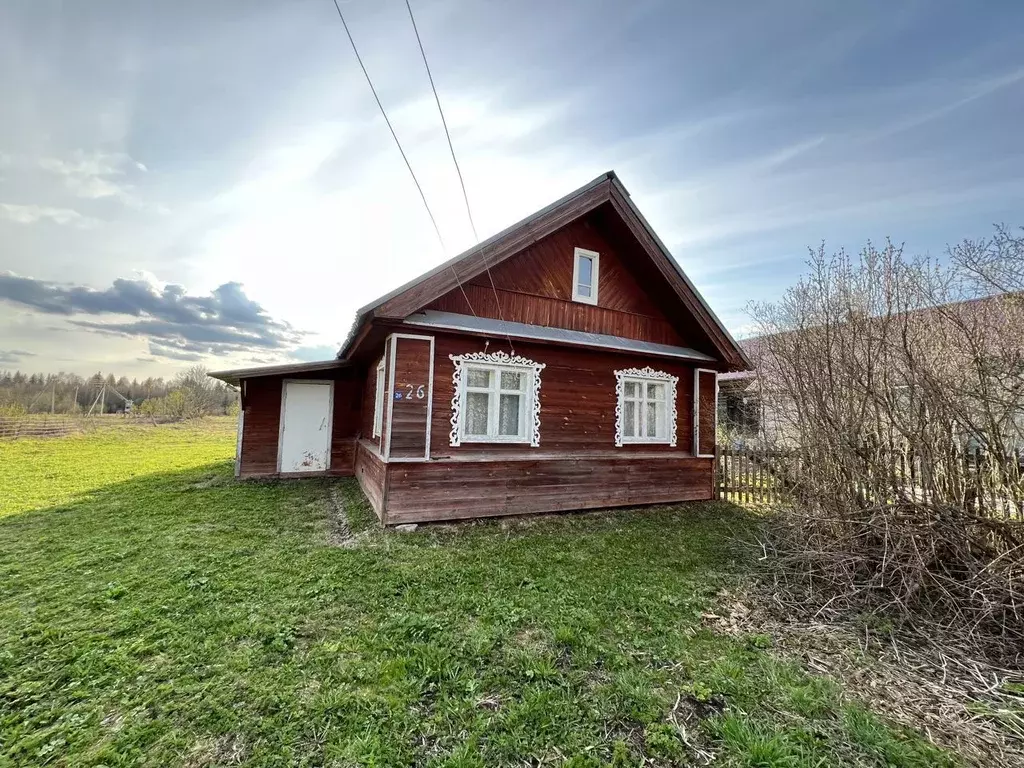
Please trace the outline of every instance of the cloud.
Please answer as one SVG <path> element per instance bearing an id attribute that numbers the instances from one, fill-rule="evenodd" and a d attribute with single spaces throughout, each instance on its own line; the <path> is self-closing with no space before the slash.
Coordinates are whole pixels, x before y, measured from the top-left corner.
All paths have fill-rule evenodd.
<path id="1" fill-rule="evenodd" d="M 196 361 L 207 355 L 222 355 L 259 349 L 284 351 L 298 343 L 304 335 L 287 324 L 273 319 L 260 304 L 247 297 L 241 285 L 234 282 L 225 283 L 206 296 L 189 296 L 183 286 L 168 283 L 159 290 L 146 280 L 116 279 L 109 288 L 98 290 L 85 286 L 58 284 L 2 272 L 0 276 L 0 299 L 16 305 L 24 306 L 45 314 L 70 317 L 81 316 L 109 316 L 138 318 L 126 321 L 71 319 L 72 325 L 109 335 L 147 338 L 150 354 L 178 360 Z"/>
<path id="2" fill-rule="evenodd" d="M 49 220 L 62 226 L 71 225 L 82 227 L 89 227 L 97 224 L 97 220 L 84 216 L 73 209 L 33 205 L 23 205 L 0 203 L 0 216 L 16 223 L 29 225 L 44 220 Z"/>
<path id="3" fill-rule="evenodd" d="M 190 352 L 173 345 L 164 344 L 151 339 L 148 343 L 149 353 L 154 356 L 178 360 L 196 362 L 203 359 L 203 355 L 196 352 Z"/>
<path id="4" fill-rule="evenodd" d="M 25 350 L 16 349 L 11 350 L 0 350 L 0 364 L 17 364 L 25 357 L 32 357 L 37 356 L 33 353 Z"/>
<path id="5" fill-rule="evenodd" d="M 114 198 L 133 206 L 138 204 L 134 194 L 134 186 L 125 180 L 129 173 L 148 171 L 145 165 L 132 159 L 129 155 L 121 153 L 89 152 L 77 150 L 66 158 L 48 157 L 41 158 L 38 163 L 39 167 L 61 179 L 66 189 L 78 197 L 91 200 Z"/>

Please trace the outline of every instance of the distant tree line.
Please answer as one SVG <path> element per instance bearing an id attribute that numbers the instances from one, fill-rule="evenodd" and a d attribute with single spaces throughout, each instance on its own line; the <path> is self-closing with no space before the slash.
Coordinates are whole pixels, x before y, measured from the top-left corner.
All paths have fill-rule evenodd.
<path id="1" fill-rule="evenodd" d="M 99 373 L 87 378 L 72 373 L 30 374 L 19 371 L 0 371 L 0 411 L 8 413 L 40 413 L 73 414 L 130 413 L 144 417 L 176 420 L 211 415 L 238 413 L 238 395 L 236 390 L 208 377 L 205 367 L 195 366 L 170 380 L 150 377 L 142 380 Z"/>

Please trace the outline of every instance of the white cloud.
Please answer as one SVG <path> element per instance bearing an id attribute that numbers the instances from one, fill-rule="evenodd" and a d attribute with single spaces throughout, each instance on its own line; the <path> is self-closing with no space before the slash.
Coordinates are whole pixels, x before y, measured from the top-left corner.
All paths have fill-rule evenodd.
<path id="1" fill-rule="evenodd" d="M 77 150 L 64 157 L 44 157 L 38 160 L 38 167 L 59 178 L 66 190 L 77 197 L 90 200 L 114 198 L 131 207 L 143 207 L 136 194 L 135 185 L 128 180 L 129 174 L 144 173 L 148 170 L 145 165 L 123 153 Z"/>
<path id="2" fill-rule="evenodd" d="M 73 209 L 35 205 L 24 205 L 0 203 L 0 213 L 4 218 L 19 224 L 30 225 L 42 221 L 50 221 L 63 226 L 71 225 L 79 227 L 91 227 L 99 224 L 97 220 L 83 215 Z"/>

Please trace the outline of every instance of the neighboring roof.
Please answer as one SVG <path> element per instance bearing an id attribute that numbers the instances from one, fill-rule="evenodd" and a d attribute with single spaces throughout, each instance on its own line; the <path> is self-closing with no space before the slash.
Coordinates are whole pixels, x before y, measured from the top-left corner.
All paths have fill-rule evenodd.
<path id="1" fill-rule="evenodd" d="M 750 337 L 739 341 L 738 344 L 749 360 L 754 360 L 758 359 L 761 353 L 761 337 Z M 744 382 L 749 380 L 753 380 L 756 376 L 755 366 L 753 364 L 749 370 L 728 372 L 719 374 L 718 379 L 719 383 L 726 383 L 735 381 Z"/>
<path id="2" fill-rule="evenodd" d="M 728 372 L 720 374 L 718 378 L 719 382 L 744 381 L 754 378 L 756 376 L 756 372 L 752 370 L 748 371 Z"/>
<path id="3" fill-rule="evenodd" d="M 1008 296 L 1016 296 L 1024 300 L 1024 291 L 1006 294 L 996 294 L 949 302 L 893 314 L 891 318 L 903 317 L 923 319 L 928 322 L 933 317 L 940 319 L 940 313 L 958 308 L 965 314 L 963 319 L 970 319 L 972 314 L 982 311 L 994 301 L 998 301 Z M 764 342 L 772 336 L 757 336 L 740 340 L 739 345 L 750 360 L 759 361 L 769 352 Z M 756 367 L 752 365 L 750 370 L 721 373 L 718 378 L 720 383 L 739 382 L 747 382 L 756 378 Z M 784 334 L 800 333 L 797 331 L 785 331 Z M 976 321 L 983 322 L 984 318 L 976 318 Z"/>
<path id="4" fill-rule="evenodd" d="M 210 372 L 209 376 L 223 381 L 234 386 L 238 386 L 241 379 L 246 378 L 297 373 L 313 372 L 348 367 L 348 362 L 336 359 L 325 361 L 319 361 L 271 366 L 264 366 L 252 368 L 244 368 Z"/>
<path id="5" fill-rule="evenodd" d="M 338 354 L 339 359 L 344 359 L 350 352 L 363 325 L 373 316 L 399 320 L 419 310 L 457 286 L 521 251 L 533 243 L 601 205 L 610 202 L 645 248 L 651 253 L 646 237 L 671 268 L 671 274 L 662 271 L 671 284 L 674 276 L 685 288 L 673 283 L 673 288 L 729 364 L 735 366 L 752 367 L 749 360 L 636 207 L 614 171 L 608 171 L 590 182 L 486 240 L 361 308 L 358 312 L 349 335 Z M 635 219 L 639 229 L 631 226 L 630 215 Z M 452 271 L 451 279 L 443 274 Z"/>
<path id="6" fill-rule="evenodd" d="M 508 335 L 515 338 L 591 347 L 706 362 L 714 362 L 715 358 L 690 348 L 635 340 L 616 336 L 514 322 L 447 312 L 428 310 L 410 316 L 403 321 L 409 325 L 501 336 Z"/>

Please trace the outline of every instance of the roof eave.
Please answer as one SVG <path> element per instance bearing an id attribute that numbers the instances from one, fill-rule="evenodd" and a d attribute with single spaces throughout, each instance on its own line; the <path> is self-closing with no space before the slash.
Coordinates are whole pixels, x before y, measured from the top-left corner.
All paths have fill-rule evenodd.
<path id="1" fill-rule="evenodd" d="M 350 363 L 336 358 L 325 361 L 314 361 L 306 363 L 300 363 L 233 369 L 209 372 L 209 376 L 234 386 L 239 386 L 239 382 L 243 379 L 322 371 L 348 367 Z"/>
<path id="2" fill-rule="evenodd" d="M 494 327 L 481 327 L 477 318 L 449 313 L 432 312 L 413 315 L 403 321 L 406 326 L 461 333 L 488 338 L 513 338 L 523 341 L 600 350 L 626 354 L 676 359 L 708 364 L 719 363 L 714 357 L 689 348 L 640 341 L 605 334 L 587 333 L 507 321 L 495 321 Z"/>

